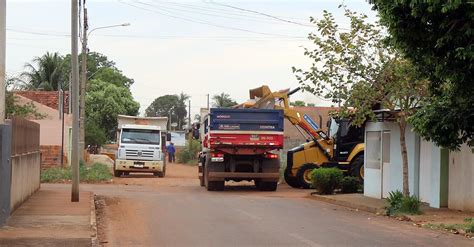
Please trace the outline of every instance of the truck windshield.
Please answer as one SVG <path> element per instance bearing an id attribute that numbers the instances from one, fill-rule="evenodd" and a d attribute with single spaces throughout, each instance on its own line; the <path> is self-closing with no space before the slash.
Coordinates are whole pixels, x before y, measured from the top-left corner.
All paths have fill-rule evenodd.
<path id="1" fill-rule="evenodd" d="M 160 131 L 158 130 L 133 129 L 123 129 L 122 131 L 121 138 L 121 142 L 124 143 L 129 143 L 148 144 L 159 145 L 160 143 Z"/>

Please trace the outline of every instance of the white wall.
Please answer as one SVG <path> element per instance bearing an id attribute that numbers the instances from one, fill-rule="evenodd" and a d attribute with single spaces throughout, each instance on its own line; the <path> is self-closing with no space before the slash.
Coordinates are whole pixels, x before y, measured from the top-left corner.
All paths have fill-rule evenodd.
<path id="1" fill-rule="evenodd" d="M 379 169 L 374 169 L 367 166 L 367 160 L 366 160 L 364 188 L 364 195 L 376 198 L 382 198 L 387 196 L 388 192 L 398 190 L 402 191 L 403 187 L 402 159 L 401 155 L 400 136 L 400 131 L 397 122 L 368 122 L 366 125 L 366 140 L 365 157 L 371 157 L 371 152 L 381 152 L 380 159 L 381 165 Z M 423 140 L 411 130 L 412 126 L 407 126 L 405 136 L 408 154 L 409 176 L 409 189 L 411 194 L 420 197 L 421 201 L 429 203 L 433 207 L 438 207 L 443 206 L 443 202 L 439 199 L 442 193 L 440 182 L 442 176 L 440 166 L 440 149 L 432 143 Z M 390 136 L 386 138 L 381 138 L 381 148 L 375 148 L 367 143 L 367 132 L 372 131 L 389 132 Z M 389 144 L 385 150 L 383 147 L 388 138 Z"/>
<path id="2" fill-rule="evenodd" d="M 466 145 L 462 145 L 460 152 L 450 152 L 449 157 L 449 193 L 448 202 L 449 208 L 459 210 L 474 211 L 474 151 Z"/>

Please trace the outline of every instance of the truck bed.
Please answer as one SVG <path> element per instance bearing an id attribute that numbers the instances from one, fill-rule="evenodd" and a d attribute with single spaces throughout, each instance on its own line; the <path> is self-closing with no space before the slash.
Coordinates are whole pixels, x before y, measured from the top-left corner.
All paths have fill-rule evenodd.
<path id="1" fill-rule="evenodd" d="M 219 150 L 227 153 L 240 154 L 257 154 L 283 148 L 284 140 L 283 130 L 284 116 L 282 110 L 256 109 L 241 109 L 211 108 L 205 132 L 204 145 L 208 148 Z"/>

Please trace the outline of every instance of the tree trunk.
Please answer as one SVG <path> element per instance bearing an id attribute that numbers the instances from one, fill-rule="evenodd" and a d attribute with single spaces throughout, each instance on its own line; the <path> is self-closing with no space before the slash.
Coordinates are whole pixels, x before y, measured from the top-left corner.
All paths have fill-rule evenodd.
<path id="1" fill-rule="evenodd" d="M 404 116 L 402 116 L 399 121 L 400 137 L 401 153 L 402 157 L 402 161 L 403 181 L 403 195 L 408 196 L 409 196 L 409 184 L 408 163 L 407 150 L 405 136 L 405 131 L 407 124 L 406 120 Z"/>

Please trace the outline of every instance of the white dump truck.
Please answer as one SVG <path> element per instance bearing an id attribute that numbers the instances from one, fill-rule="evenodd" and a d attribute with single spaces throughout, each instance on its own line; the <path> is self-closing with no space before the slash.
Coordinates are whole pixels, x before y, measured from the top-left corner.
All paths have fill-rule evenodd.
<path id="1" fill-rule="evenodd" d="M 143 117 L 119 115 L 117 119 L 118 120 L 117 139 L 118 148 L 114 165 L 114 176 L 119 177 L 122 175 L 129 175 L 130 172 L 137 173 L 152 173 L 156 176 L 160 177 L 164 177 L 166 172 L 166 159 L 165 155 L 166 141 L 170 141 L 170 136 L 167 132 L 167 123 L 168 119 L 165 117 Z"/>

